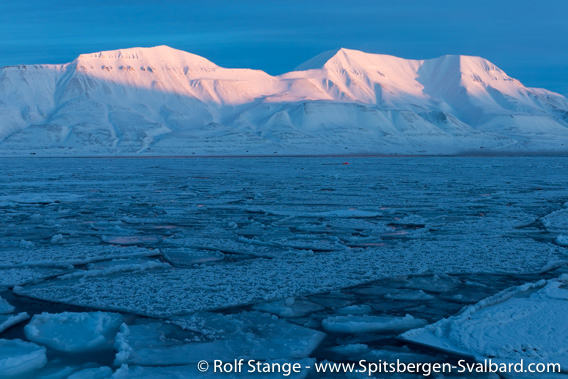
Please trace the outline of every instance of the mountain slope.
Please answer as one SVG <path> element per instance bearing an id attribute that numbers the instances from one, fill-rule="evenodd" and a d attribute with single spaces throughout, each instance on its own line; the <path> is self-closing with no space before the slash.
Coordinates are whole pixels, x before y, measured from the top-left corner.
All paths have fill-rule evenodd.
<path id="1" fill-rule="evenodd" d="M 527 88 L 485 59 L 465 56 L 445 56 L 428 60 L 412 60 L 345 49 L 323 53 L 299 66 L 295 71 L 274 77 L 259 70 L 222 68 L 202 57 L 163 46 L 151 48 L 135 48 L 81 55 L 72 62 L 62 65 L 13 66 L 0 69 L 0 155 L 121 155 L 144 154 L 174 155 L 263 154 L 353 154 L 361 153 L 456 154 L 475 151 L 510 152 L 568 152 L 568 100 L 562 96 L 542 89 Z"/>

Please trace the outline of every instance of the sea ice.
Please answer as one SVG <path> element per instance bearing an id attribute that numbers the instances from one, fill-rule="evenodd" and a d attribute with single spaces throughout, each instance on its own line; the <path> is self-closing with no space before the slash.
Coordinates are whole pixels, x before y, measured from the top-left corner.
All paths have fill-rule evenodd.
<path id="1" fill-rule="evenodd" d="M 218 251 L 196 249 L 180 247 L 181 248 L 165 248 L 161 250 L 167 260 L 174 265 L 185 266 L 191 266 L 195 264 L 209 263 L 219 261 L 224 259 L 224 254 Z"/>
<path id="2" fill-rule="evenodd" d="M 306 358 L 317 347 L 324 337 L 324 333 L 293 324 L 265 313 L 253 312 L 245 312 L 237 314 L 227 315 L 205 313 L 177 318 L 170 323 L 149 322 L 133 325 L 123 324 L 116 340 L 115 347 L 117 351 L 115 364 L 160 365 L 178 365 L 195 363 L 201 360 L 212 361 L 216 359 L 228 361 L 237 358 L 263 360 L 285 358 Z"/>
<path id="3" fill-rule="evenodd" d="M 107 260 L 120 258 L 141 257 L 160 255 L 159 250 L 154 250 L 136 247 L 102 246 L 104 245 L 65 245 L 67 246 L 48 247 L 26 250 L 0 251 L 0 268 L 29 267 L 63 267 L 67 268 L 71 265 L 76 265 L 85 264 L 102 260 Z"/>
<path id="4" fill-rule="evenodd" d="M 476 304 L 465 308 L 458 314 L 422 328 L 409 331 L 400 336 L 405 340 L 462 355 L 472 355 L 478 360 L 491 359 L 495 362 L 516 363 L 523 359 L 527 362 L 550 362 L 559 363 L 564 371 L 568 369 L 568 324 L 565 319 L 568 312 L 568 276 L 564 275 L 557 279 L 527 284 L 507 289 Z"/>
<path id="5" fill-rule="evenodd" d="M 325 309 L 320 305 L 309 301 L 305 299 L 291 297 L 284 300 L 280 300 L 272 302 L 266 303 L 254 304 L 253 309 L 274 314 L 280 317 L 290 318 L 299 317 L 305 317 L 306 315 Z"/>
<path id="6" fill-rule="evenodd" d="M 417 319 L 410 315 L 404 317 L 382 316 L 366 316 L 334 316 L 326 318 L 322 322 L 323 328 L 327 331 L 337 333 L 380 333 L 384 334 L 393 333 L 397 333 L 425 325 L 426 321 L 421 319 Z"/>
<path id="7" fill-rule="evenodd" d="M 70 272 L 72 268 L 60 268 L 38 267 L 17 267 L 13 268 L 0 268 L 0 286 L 8 287 L 10 288 L 31 283 Z"/>
<path id="8" fill-rule="evenodd" d="M 105 366 L 97 368 L 88 368 L 77 371 L 66 378 L 68 379 L 107 379 L 112 377 L 113 373 L 112 368 Z"/>
<path id="9" fill-rule="evenodd" d="M 17 378 L 29 376 L 36 370 L 43 367 L 47 362 L 46 351 L 45 347 L 42 347 L 30 342 L 26 342 L 18 339 L 12 340 L 0 339 L 0 377 L 5 378 Z"/>
<path id="10" fill-rule="evenodd" d="M 119 273 L 131 271 L 143 271 L 155 269 L 166 269 L 172 267 L 167 263 L 161 262 L 157 260 L 139 259 L 115 259 L 113 260 L 87 264 L 87 270 L 79 270 L 60 276 L 59 279 L 88 278 L 88 277 L 109 275 Z"/>
<path id="11" fill-rule="evenodd" d="M 56 350 L 66 352 L 79 352 L 102 349 L 112 346 L 112 342 L 123 320 L 122 316 L 115 313 L 97 312 L 85 313 L 64 312 L 55 314 L 45 313 L 34 315 L 31 321 L 25 326 L 24 331 L 27 339 L 40 344 L 48 346 Z"/>
<path id="12" fill-rule="evenodd" d="M 22 312 L 17 314 L 11 315 L 0 315 L 0 333 L 17 324 L 30 318 L 30 317 L 27 312 Z"/>
<path id="13" fill-rule="evenodd" d="M 0 295 L 0 315 L 5 314 L 11 313 L 13 312 L 15 308 L 11 305 L 9 303 L 6 299 L 3 299 Z"/>
<path id="14" fill-rule="evenodd" d="M 151 270 L 140 272 L 125 272 L 120 275 L 96 276 L 78 280 L 55 280 L 39 284 L 15 288 L 15 293 L 39 299 L 95 308 L 131 312 L 147 316 L 164 317 L 179 314 L 268 301 L 351 286 L 386 277 L 412 273 L 420 274 L 429 271 L 434 273 L 455 272 L 526 272 L 530 270 L 540 271 L 547 263 L 564 257 L 565 249 L 552 244 L 540 243 L 528 238 L 485 238 L 474 244 L 466 244 L 458 240 L 439 240 L 431 241 L 413 240 L 385 248 L 337 251 L 311 255 L 289 255 L 273 259 L 252 259 L 231 264 L 228 270 L 226 265 L 218 264 L 195 267 L 183 267 L 167 270 Z"/>
<path id="15" fill-rule="evenodd" d="M 553 212 L 547 215 L 541 219 L 543 224 L 549 232 L 553 232 L 568 233 L 568 208 L 564 208 Z"/>

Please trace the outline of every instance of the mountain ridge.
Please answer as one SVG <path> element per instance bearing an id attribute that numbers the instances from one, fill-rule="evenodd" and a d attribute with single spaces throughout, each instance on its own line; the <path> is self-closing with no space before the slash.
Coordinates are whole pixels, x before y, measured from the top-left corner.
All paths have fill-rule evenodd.
<path id="1" fill-rule="evenodd" d="M 424 60 L 412 60 L 342 48 L 322 53 L 298 66 L 295 71 L 273 76 L 260 70 L 224 68 L 200 56 L 165 46 L 133 48 L 82 54 L 68 64 L 6 66 L 0 70 L 0 155 L 124 155 L 141 154 L 184 155 L 309 154 L 375 153 L 380 154 L 455 154 L 483 149 L 495 152 L 568 152 L 568 99 L 545 89 L 528 88 L 482 57 L 448 55 Z"/>

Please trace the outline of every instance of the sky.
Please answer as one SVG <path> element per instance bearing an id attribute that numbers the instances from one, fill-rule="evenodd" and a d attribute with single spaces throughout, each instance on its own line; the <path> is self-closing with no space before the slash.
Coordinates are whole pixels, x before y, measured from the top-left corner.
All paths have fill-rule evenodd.
<path id="1" fill-rule="evenodd" d="M 568 0 L 400 0 L 396 1 L 294 0 L 273 0 L 143 1 L 98 0 L 90 1 L 1 0 L 0 5 L 0 66 L 22 64 L 49 63 L 66 63 L 76 58 L 79 54 L 121 48 L 166 45 L 203 56 L 221 66 L 260 69 L 274 75 L 292 70 L 301 63 L 323 51 L 342 47 L 415 59 L 426 59 L 448 54 L 483 56 L 529 87 L 543 87 L 568 96 Z"/>

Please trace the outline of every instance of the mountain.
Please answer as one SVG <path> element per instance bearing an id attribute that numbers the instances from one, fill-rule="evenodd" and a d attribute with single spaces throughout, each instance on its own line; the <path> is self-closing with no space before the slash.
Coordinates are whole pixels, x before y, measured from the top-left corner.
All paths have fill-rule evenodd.
<path id="1" fill-rule="evenodd" d="M 325 52 L 298 66 L 296 71 L 273 77 L 259 70 L 222 68 L 202 57 L 163 46 L 149 48 L 134 48 L 81 55 L 71 63 L 59 65 L 25 65 L 0 68 L 0 155 L 185 155 L 326 154 L 437 154 L 553 152 L 568 153 L 568 100 L 560 95 L 543 89 L 527 88 L 484 58 L 465 56 L 447 56 L 426 60 L 412 60 L 345 49 Z"/>

